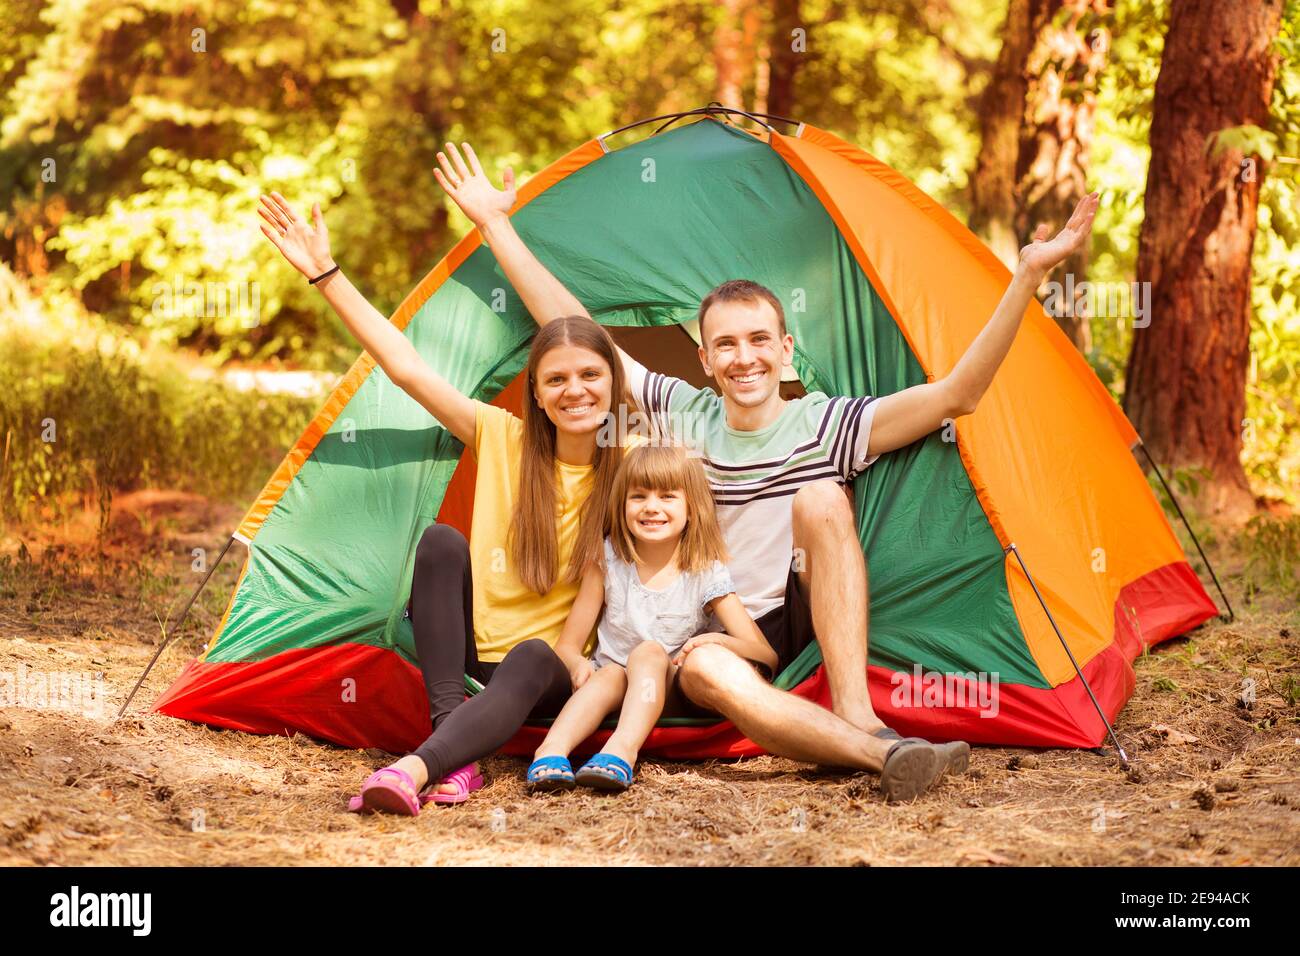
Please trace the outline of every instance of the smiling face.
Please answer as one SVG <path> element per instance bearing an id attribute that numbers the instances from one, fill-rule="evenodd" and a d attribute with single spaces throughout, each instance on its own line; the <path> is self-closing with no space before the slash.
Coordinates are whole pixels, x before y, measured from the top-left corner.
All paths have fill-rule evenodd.
<path id="1" fill-rule="evenodd" d="M 599 429 L 611 407 L 612 374 L 608 363 L 598 354 L 580 346 L 560 345 L 546 352 L 537 365 L 534 386 L 534 399 L 559 431 L 575 435 L 587 434 Z"/>
<path id="2" fill-rule="evenodd" d="M 746 408 L 756 408 L 778 399 L 782 368 L 791 364 L 793 356 L 793 338 L 788 334 L 782 335 L 778 316 L 770 303 L 761 299 L 721 301 L 712 304 L 701 322 L 701 332 L 704 339 L 699 355 L 705 371 L 715 379 L 725 401 Z"/>
<path id="3" fill-rule="evenodd" d="M 640 542 L 653 543 L 678 540 L 685 529 L 687 518 L 687 501 L 684 489 L 655 490 L 632 485 L 628 490 L 625 502 L 625 520 L 634 537 Z"/>

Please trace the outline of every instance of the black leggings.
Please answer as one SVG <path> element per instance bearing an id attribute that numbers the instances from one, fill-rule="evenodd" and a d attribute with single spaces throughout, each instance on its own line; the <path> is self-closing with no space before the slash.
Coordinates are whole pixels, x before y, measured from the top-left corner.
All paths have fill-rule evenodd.
<path id="1" fill-rule="evenodd" d="M 500 663 L 479 662 L 474 638 L 472 576 L 468 543 L 462 534 L 450 526 L 434 524 L 425 530 L 417 547 L 410 608 L 415 644 L 430 704 L 433 734 L 413 752 L 425 762 L 431 785 L 453 771 L 498 749 L 518 731 L 528 717 L 556 717 L 572 692 L 568 670 L 547 642 L 536 638 L 517 644 Z M 468 674 L 486 685 L 483 691 L 466 701 L 463 675 Z"/>

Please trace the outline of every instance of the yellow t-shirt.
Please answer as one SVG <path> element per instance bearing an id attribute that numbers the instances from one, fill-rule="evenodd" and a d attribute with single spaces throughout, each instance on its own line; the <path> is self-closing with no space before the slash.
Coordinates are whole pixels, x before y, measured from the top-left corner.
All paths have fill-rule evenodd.
<path id="1" fill-rule="evenodd" d="M 477 467 L 470 545 L 473 580 L 474 627 L 478 658 L 485 662 L 499 662 L 512 647 L 528 639 L 541 638 L 554 647 L 580 587 L 561 579 L 543 596 L 527 588 L 513 571 L 507 539 L 515 504 L 523 446 L 523 421 L 503 408 L 477 402 L 475 452 Z M 556 460 L 559 564 L 561 577 L 568 568 L 579 529 L 581 510 L 594 484 L 594 467 L 569 464 Z"/>

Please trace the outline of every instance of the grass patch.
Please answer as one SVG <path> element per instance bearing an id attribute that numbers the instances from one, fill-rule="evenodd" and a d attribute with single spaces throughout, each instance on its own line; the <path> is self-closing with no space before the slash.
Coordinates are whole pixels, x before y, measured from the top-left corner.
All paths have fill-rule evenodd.
<path id="1" fill-rule="evenodd" d="M 312 417 L 318 402 L 314 399 L 238 391 L 218 381 L 197 379 L 166 363 L 151 365 L 125 343 L 101 340 L 94 348 L 68 348 L 11 333 L 0 335 L 0 520 L 21 522 L 39 512 L 43 518 L 61 514 L 72 501 L 98 506 L 102 529 L 107 522 L 114 494 L 142 487 L 166 487 L 220 499 L 251 496 Z"/>
<path id="2" fill-rule="evenodd" d="M 1249 601 L 1262 591 L 1273 591 L 1300 601 L 1300 516 L 1281 518 L 1261 514 L 1250 519 L 1241 531 L 1239 545 L 1247 560 L 1243 574 L 1243 589 Z"/>

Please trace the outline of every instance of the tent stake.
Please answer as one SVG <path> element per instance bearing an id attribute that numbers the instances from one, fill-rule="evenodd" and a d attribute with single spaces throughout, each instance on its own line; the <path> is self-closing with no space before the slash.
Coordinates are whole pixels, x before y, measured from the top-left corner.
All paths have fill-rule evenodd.
<path id="1" fill-rule="evenodd" d="M 173 635 L 178 632 L 195 601 L 208 582 L 235 540 L 232 535 L 227 541 L 217 558 L 209 568 L 206 574 L 191 595 L 188 602 L 182 612 L 173 631 Z M 155 664 L 172 639 L 167 636 L 166 628 L 164 624 L 164 639 L 138 680 L 120 709 L 115 719 L 120 719 L 123 715 Z"/>
<path id="2" fill-rule="evenodd" d="M 1129 760 L 1113 729 L 1066 641 L 1047 605 L 1028 570 L 1015 544 L 1011 543 L 1006 549 L 1014 554 L 1070 660 L 1118 752 L 1123 766 L 1127 769 L 1129 765 Z"/>
<path id="3" fill-rule="evenodd" d="M 1226 620 L 1230 622 L 1235 620 L 1235 614 L 1215 571 L 1170 487 L 1144 443 L 1139 437 L 1138 444 L 1150 465 L 1155 472 L 1169 499 L 1173 504 L 1181 520 L 1192 539 L 1201 558 L 1210 574 L 1215 585 L 1219 592 L 1227 610 Z"/>

